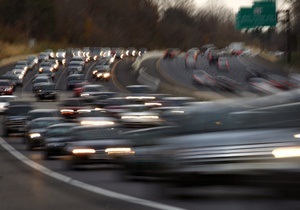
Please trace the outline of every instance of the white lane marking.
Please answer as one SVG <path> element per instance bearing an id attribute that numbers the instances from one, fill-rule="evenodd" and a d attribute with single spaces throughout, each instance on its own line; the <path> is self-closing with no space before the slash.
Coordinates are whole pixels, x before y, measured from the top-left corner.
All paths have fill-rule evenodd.
<path id="1" fill-rule="evenodd" d="M 117 199 L 136 204 L 153 208 L 164 210 L 184 210 L 184 209 L 163 204 L 152 201 L 139 198 L 119 193 L 108 190 L 98 187 L 73 179 L 72 178 L 53 171 L 31 160 L 19 152 L 11 146 L 2 138 L 0 138 L 0 145 L 18 159 L 28 166 L 37 170 L 44 174 L 61 181 L 72 185 L 77 187 L 97 194 L 115 199 Z"/>

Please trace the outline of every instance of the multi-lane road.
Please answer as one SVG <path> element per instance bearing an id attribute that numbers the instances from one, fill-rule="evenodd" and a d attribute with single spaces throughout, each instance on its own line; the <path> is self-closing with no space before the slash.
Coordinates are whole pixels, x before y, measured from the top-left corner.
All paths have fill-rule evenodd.
<path id="1" fill-rule="evenodd" d="M 166 185 L 152 179 L 142 180 L 124 180 L 122 171 L 118 167 L 104 166 L 94 167 L 89 170 L 83 170 L 71 171 L 66 168 L 64 160 L 43 160 L 42 156 L 40 151 L 27 151 L 21 136 L 16 135 L 0 139 L 0 159 L 1 163 L 0 172 L 0 201 L 1 209 L 132 209 L 261 209 L 296 209 L 300 207 L 300 202 L 295 199 L 280 197 L 278 193 L 267 189 L 238 187 L 210 187 L 189 189 L 190 197 L 173 197 L 169 194 L 180 194 L 180 189 L 167 188 Z M 190 89 L 199 90 L 192 82 L 190 70 L 184 68 L 184 58 L 179 58 L 164 61 L 157 57 L 152 59 L 147 59 L 141 65 L 147 68 L 148 73 L 166 83 L 173 83 L 179 87 L 183 86 Z M 130 70 L 134 59 L 126 59 L 115 62 L 112 68 L 113 76 L 109 82 L 100 82 L 112 91 L 126 91 L 125 86 L 137 83 L 138 73 Z M 36 102 L 31 91 L 31 79 L 38 69 L 34 69 L 25 76 L 23 88 L 18 88 L 15 94 L 24 100 L 32 101 L 39 108 L 55 108 L 58 102 Z M 229 61 L 232 68 L 231 76 L 242 82 L 247 68 L 268 68 L 268 66 L 258 66 L 244 58 L 231 57 Z M 55 76 L 55 82 L 60 92 L 60 99 L 72 97 L 72 91 L 66 91 L 66 73 L 61 66 Z M 215 67 L 209 66 L 204 58 L 199 58 L 196 67 L 213 72 Z M 91 69 L 95 62 L 89 62 L 86 67 L 84 73 L 89 81 L 93 81 L 91 75 Z M 0 68 L 0 74 L 11 69 L 11 65 Z"/>

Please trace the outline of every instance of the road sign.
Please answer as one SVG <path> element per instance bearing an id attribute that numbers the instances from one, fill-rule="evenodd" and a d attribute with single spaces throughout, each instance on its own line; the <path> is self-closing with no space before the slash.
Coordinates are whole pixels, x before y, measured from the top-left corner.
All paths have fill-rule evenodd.
<path id="1" fill-rule="evenodd" d="M 252 8 L 241 8 L 236 17 L 236 28 L 239 29 L 248 28 L 252 28 L 253 26 L 253 12 Z"/>
<path id="2" fill-rule="evenodd" d="M 272 0 L 270 1 L 264 1 L 254 2 L 253 6 L 251 7 L 245 8 L 241 8 L 237 14 L 236 17 L 236 29 L 251 28 L 262 26 L 276 26 L 277 22 L 276 3 L 276 1 Z"/>

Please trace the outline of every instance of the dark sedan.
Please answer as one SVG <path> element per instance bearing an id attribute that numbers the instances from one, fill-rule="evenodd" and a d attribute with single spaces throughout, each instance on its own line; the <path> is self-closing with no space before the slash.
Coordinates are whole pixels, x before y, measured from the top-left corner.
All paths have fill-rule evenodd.
<path id="1" fill-rule="evenodd" d="M 9 80 L 0 80 L 0 94 L 3 95 L 12 95 L 14 91 L 14 88 L 11 84 Z"/>
<path id="2" fill-rule="evenodd" d="M 81 126 L 70 129 L 70 142 L 67 143 L 65 150 L 71 156 L 68 160 L 67 165 L 69 169 L 73 169 L 83 165 L 96 164 L 111 164 L 125 156 L 134 154 L 130 146 L 130 142 L 121 137 L 122 130 L 119 128 L 108 126 Z"/>
<path id="3" fill-rule="evenodd" d="M 203 70 L 194 70 L 192 76 L 192 78 L 193 82 L 194 82 L 199 85 L 206 86 L 207 86 L 211 87 L 216 85 L 216 82 L 213 76 L 212 76 L 205 71 Z"/>
<path id="4" fill-rule="evenodd" d="M 87 79 L 85 79 L 85 75 L 83 74 L 72 74 L 68 76 L 67 79 L 67 90 L 70 90 L 72 89 L 77 85 L 75 84 L 82 83 Z"/>
<path id="5" fill-rule="evenodd" d="M 28 150 L 31 150 L 36 147 L 44 147 L 45 145 L 44 139 L 44 135 L 48 126 L 60 123 L 64 123 L 63 118 L 51 117 L 44 117 L 36 119 L 35 119 L 30 122 L 27 127 L 27 134 L 25 138 L 25 140 L 27 147 Z"/>
<path id="6" fill-rule="evenodd" d="M 58 89 L 57 91 L 55 83 L 50 83 L 46 82 L 48 83 L 40 83 L 36 90 L 35 95 L 37 101 L 44 100 L 51 100 L 56 101 L 58 97 Z"/>
<path id="7" fill-rule="evenodd" d="M 68 140 L 68 136 L 70 129 L 74 127 L 80 125 L 76 123 L 58 123 L 60 124 L 56 124 L 48 126 L 44 136 L 45 146 L 43 152 L 43 156 L 45 160 L 51 159 L 55 156 L 60 156 L 65 155 L 63 151 L 66 144 L 66 140 Z"/>

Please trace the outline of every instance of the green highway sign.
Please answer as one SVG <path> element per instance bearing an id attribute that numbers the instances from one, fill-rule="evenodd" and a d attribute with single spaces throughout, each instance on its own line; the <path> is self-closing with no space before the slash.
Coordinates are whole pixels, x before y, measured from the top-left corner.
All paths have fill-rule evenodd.
<path id="1" fill-rule="evenodd" d="M 276 4 L 276 0 L 272 0 L 270 1 L 264 1 L 254 2 L 253 6 L 248 8 L 241 8 L 237 14 L 236 17 L 236 29 L 252 28 L 262 26 L 276 26 L 277 22 Z"/>

